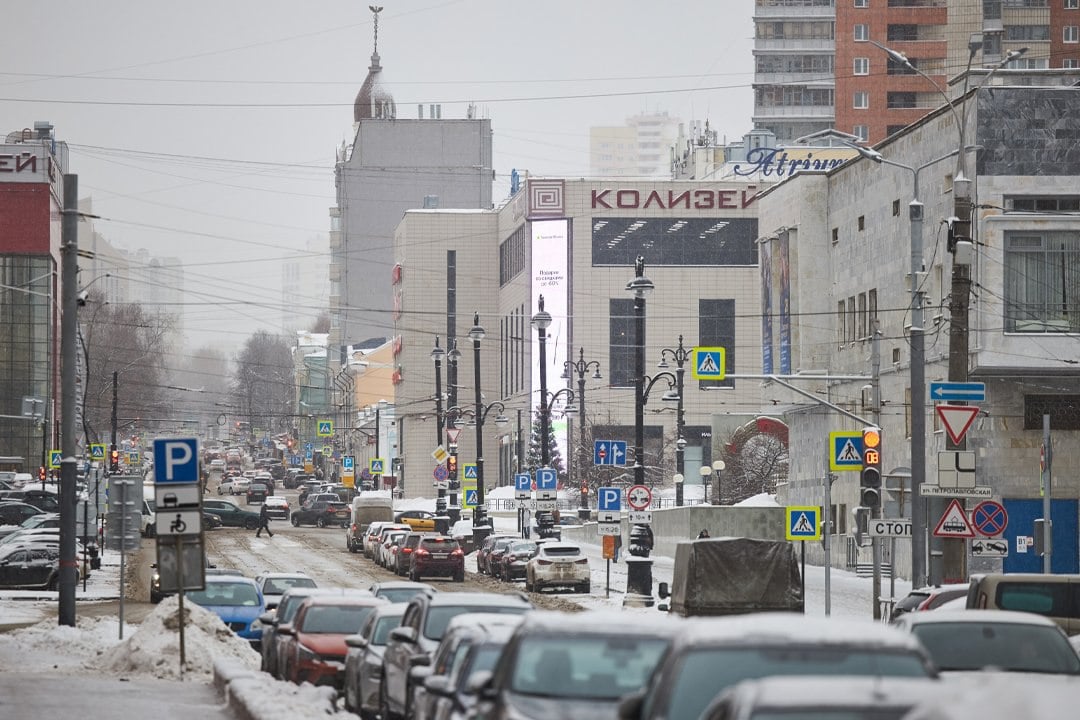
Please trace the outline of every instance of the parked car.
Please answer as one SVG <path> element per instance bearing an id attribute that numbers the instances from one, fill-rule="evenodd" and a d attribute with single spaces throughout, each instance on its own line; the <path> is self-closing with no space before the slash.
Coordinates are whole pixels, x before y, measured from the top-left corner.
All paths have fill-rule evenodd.
<path id="1" fill-rule="evenodd" d="M 896 720 L 907 717 L 908 712 L 925 702 L 936 703 L 949 696 L 953 688 L 949 685 L 927 678 L 805 677 L 771 677 L 741 682 L 722 693 L 704 712 L 701 720 L 752 720 L 756 718 L 819 718 L 823 717 L 864 718 L 875 720 Z"/>
<path id="2" fill-rule="evenodd" d="M 374 545 L 379 537 L 381 527 L 387 525 L 387 522 L 379 521 L 373 521 L 367 528 L 362 537 L 360 550 L 366 558 L 373 558 L 374 550 Z"/>
<path id="3" fill-rule="evenodd" d="M 563 542 L 541 543 L 536 554 L 526 563 L 525 590 L 538 592 L 546 588 L 557 587 L 569 588 L 578 592 L 587 593 L 591 592 L 591 572 L 588 559 L 579 546 Z"/>
<path id="4" fill-rule="evenodd" d="M 290 518 L 290 507 L 286 498 L 282 496 L 269 496 L 264 501 L 264 506 L 266 507 L 268 516 L 272 519 L 279 519 L 288 521 Z"/>
<path id="5" fill-rule="evenodd" d="M 395 561 L 393 569 L 396 574 L 400 576 L 406 576 L 411 566 L 411 558 L 413 554 L 419 546 L 421 538 L 429 534 L 428 533 L 416 532 L 408 532 L 399 545 L 395 557 Z"/>
<path id="6" fill-rule="evenodd" d="M 640 689 L 648 680 L 671 644 L 673 635 L 683 621 L 665 616 L 654 617 L 638 616 L 631 623 L 619 613 L 588 611 L 575 614 L 548 612 L 534 612 L 514 631 L 493 671 L 473 673 L 468 682 L 477 692 L 478 697 L 474 712 L 479 717 L 534 719 L 574 717 L 583 718 L 610 717 L 619 697 Z"/>
<path id="7" fill-rule="evenodd" d="M 282 624 L 291 622 L 304 599 L 315 594 L 328 594 L 332 591 L 322 589 L 294 587 L 286 591 L 282 596 L 274 610 L 269 610 L 259 617 L 258 622 L 262 630 L 261 655 L 261 669 L 274 677 L 278 677 L 278 660 L 282 655 L 282 648 L 277 633 L 277 627 Z"/>
<path id="8" fill-rule="evenodd" d="M 348 506 L 344 503 L 339 501 L 319 500 L 309 500 L 291 513 L 290 521 L 295 528 L 305 524 L 315 525 L 320 528 L 325 528 L 331 526 L 337 526 L 342 527 L 348 523 Z"/>
<path id="9" fill-rule="evenodd" d="M 389 568 L 389 563 L 396 551 L 397 547 L 404 539 L 408 533 L 404 530 L 398 530 L 388 533 L 382 543 L 376 548 L 375 559 L 376 564 L 385 568 Z"/>
<path id="10" fill-rule="evenodd" d="M 699 718 L 712 701 L 725 690 L 742 681 L 777 675 L 849 676 L 936 678 L 937 674 L 929 657 L 915 638 L 891 627 L 869 621 L 812 617 L 795 613 L 770 612 L 682 621 L 664 660 L 642 687 L 626 695 L 619 703 L 620 720 L 683 720 Z"/>
<path id="11" fill-rule="evenodd" d="M 502 574 L 502 559 L 510 548 L 516 542 L 521 542 L 520 538 L 504 538 L 491 547 L 491 551 L 487 557 L 487 573 L 494 578 L 501 578 Z"/>
<path id="12" fill-rule="evenodd" d="M 59 501 L 56 493 L 48 490 L 23 487 L 21 490 L 4 491 L 0 501 L 15 501 L 36 507 L 44 512 L 59 512 Z"/>
<path id="13" fill-rule="evenodd" d="M 392 603 L 407 603 L 415 595 L 419 593 L 431 594 L 437 592 L 436 588 L 426 583 L 407 581 L 385 581 L 374 583 L 368 588 L 369 592 Z"/>
<path id="14" fill-rule="evenodd" d="M 29 547 L 19 543 L 10 543 L 0 549 L 0 589 L 38 589 L 57 590 L 59 582 L 59 545 Z"/>
<path id="15" fill-rule="evenodd" d="M 970 609 L 995 609 L 1029 612 L 1052 618 L 1069 636 L 1080 634 L 1080 574 L 997 573 L 971 575 L 966 605 Z"/>
<path id="16" fill-rule="evenodd" d="M 217 614 L 228 627 L 240 637 L 249 641 L 257 649 L 261 641 L 261 626 L 251 627 L 265 611 L 264 599 L 254 580 L 240 576 L 230 574 L 217 575 L 207 574 L 205 578 L 205 589 L 196 591 L 192 590 L 186 591 L 185 598 Z"/>
<path id="17" fill-rule="evenodd" d="M 1080 675 L 1080 658 L 1070 644 L 1067 635 L 1052 619 L 1029 613 L 1000 610 L 970 610 L 964 609 L 908 614 L 897 620 L 895 627 L 914 635 L 927 650 L 936 667 L 942 672 L 993 670 L 1005 672 Z"/>
<path id="18" fill-rule="evenodd" d="M 366 593 L 339 596 L 317 595 L 306 598 L 300 606 L 292 623 L 278 625 L 277 632 L 294 639 L 282 670 L 284 679 L 297 683 L 307 682 L 317 686 L 328 685 L 341 691 L 344 681 L 344 663 L 346 651 L 345 637 L 356 634 L 369 613 L 377 606 L 387 604 L 385 600 Z"/>
<path id="19" fill-rule="evenodd" d="M 529 540 L 514 540 L 502 554 L 492 557 L 492 575 L 508 582 L 526 578 L 528 562 L 538 554 L 539 547 L 536 543 Z"/>
<path id="20" fill-rule="evenodd" d="M 434 575 L 451 577 L 455 582 L 463 582 L 465 577 L 464 564 L 464 553 L 457 541 L 447 536 L 426 535 L 420 538 L 419 544 L 411 555 L 408 576 L 411 581 L 419 581 L 422 577 Z"/>
<path id="21" fill-rule="evenodd" d="M 391 522 L 393 517 L 392 499 L 388 492 L 362 492 L 352 499 L 350 506 L 350 523 L 346 530 L 346 546 L 350 552 L 357 552 L 361 549 L 364 537 L 370 525 L 376 522 Z"/>
<path id="22" fill-rule="evenodd" d="M 266 609 L 271 610 L 276 608 L 281 598 L 286 591 L 295 588 L 317 588 L 316 582 L 304 573 L 291 573 L 271 572 L 256 576 L 255 581 L 264 597 Z"/>
<path id="23" fill-rule="evenodd" d="M 495 655 L 506 644 L 514 630 L 523 621 L 524 615 L 495 615 L 484 613 L 466 613 L 453 618 L 448 625 L 447 630 L 434 654 L 430 665 L 418 665 L 409 672 L 414 695 L 409 702 L 413 720 L 432 720 L 436 717 L 437 707 L 443 695 L 429 691 L 429 687 L 439 689 L 441 680 L 443 689 L 449 690 L 449 675 L 454 669 L 463 665 L 474 647 L 486 644 Z M 490 670 L 494 663 L 484 668 Z"/>
<path id="24" fill-rule="evenodd" d="M 395 513 L 394 522 L 409 525 L 411 529 L 415 531 L 434 532 L 436 529 L 435 514 L 429 511 L 413 509 Z"/>
<path id="25" fill-rule="evenodd" d="M 452 618 L 465 613 L 478 612 L 520 615 L 530 610 L 533 605 L 521 594 L 475 593 L 455 593 L 418 594 L 411 599 L 402 618 L 401 626 L 391 631 L 383 659 L 383 678 L 380 700 L 380 716 L 382 720 L 395 720 L 409 715 L 408 700 L 411 694 L 409 670 L 419 664 L 430 664 L 430 659 L 442 638 Z"/>
<path id="26" fill-rule="evenodd" d="M 0 525 L 7 525 L 20 526 L 27 518 L 37 515 L 45 513 L 45 511 L 35 506 L 25 503 L 17 501 L 0 502 Z"/>
<path id="27" fill-rule="evenodd" d="M 486 537 L 477 549 L 476 553 L 477 571 L 481 574 L 490 574 L 488 559 L 492 550 L 497 542 L 501 540 L 518 538 L 518 536 L 506 534 L 491 534 Z"/>
<path id="28" fill-rule="evenodd" d="M 403 602 L 394 602 L 376 608 L 365 620 L 358 633 L 346 638 L 345 676 L 343 694 L 346 709 L 367 718 L 376 716 L 379 711 L 379 690 L 381 685 L 383 652 L 391 631 L 398 626 L 407 604 Z"/>
<path id="29" fill-rule="evenodd" d="M 259 482 L 252 482 L 248 487 L 246 491 L 246 504 L 264 503 L 270 494 L 269 488 L 266 484 Z"/>
<path id="30" fill-rule="evenodd" d="M 220 516 L 224 527 L 239 527 L 251 530 L 258 528 L 260 521 L 258 513 L 242 509 L 230 500 L 220 500 L 203 498 L 203 511 Z"/>
<path id="31" fill-rule="evenodd" d="M 950 601 L 967 595 L 969 584 L 950 584 L 924 587 L 911 590 L 909 594 L 895 604 L 890 615 L 890 622 L 894 621 L 905 613 L 923 611 L 936 609 Z"/>

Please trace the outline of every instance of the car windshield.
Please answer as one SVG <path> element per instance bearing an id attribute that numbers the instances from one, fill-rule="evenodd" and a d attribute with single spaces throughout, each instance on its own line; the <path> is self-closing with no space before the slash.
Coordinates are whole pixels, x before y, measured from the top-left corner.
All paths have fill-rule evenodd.
<path id="1" fill-rule="evenodd" d="M 186 596 L 197 604 L 205 606 L 217 606 L 256 607 L 260 604 L 258 593 L 255 587 L 247 583 L 215 582 L 207 582 L 204 590 L 198 591 L 189 591 Z"/>
<path id="2" fill-rule="evenodd" d="M 303 619 L 303 624 L 299 631 L 306 633 L 329 633 L 354 634 L 358 632 L 368 614 L 374 610 L 373 606 L 349 605 L 338 606 L 332 605 L 316 605 L 309 608 Z"/>
<path id="3" fill-rule="evenodd" d="M 423 632 L 424 637 L 436 641 L 441 640 L 451 619 L 461 614 L 468 613 L 488 613 L 518 615 L 525 613 L 532 608 L 525 606 L 484 606 L 467 605 L 463 606 L 442 606 L 430 608 Z"/>
<path id="4" fill-rule="evenodd" d="M 390 632 L 400 625 L 401 615 L 383 617 L 378 620 L 370 641 L 370 644 L 378 646 L 386 646 Z"/>
<path id="5" fill-rule="evenodd" d="M 282 594 L 287 590 L 294 587 L 315 588 L 316 584 L 311 578 L 305 577 L 288 577 L 286 578 L 270 578 L 266 580 L 263 586 L 263 590 L 264 594 L 273 594 L 278 595 Z"/>
<path id="6" fill-rule="evenodd" d="M 787 646 L 761 647 L 704 648 L 685 653 L 673 668 L 674 681 L 668 691 L 669 707 L 665 716 L 674 720 L 684 718 L 698 718 L 713 699 L 726 689 L 743 680 L 775 676 L 806 675 L 826 675 L 910 677 L 928 677 L 928 671 L 919 655 L 913 651 L 886 651 L 868 648 L 791 645 Z"/>
<path id="7" fill-rule="evenodd" d="M 386 589 L 381 589 L 376 593 L 378 597 L 384 598 L 388 600 L 392 603 L 398 603 L 407 602 L 420 591 L 415 588 L 388 588 Z"/>
<path id="8" fill-rule="evenodd" d="M 566 557 L 573 557 L 580 554 L 580 549 L 576 547 L 555 546 L 553 547 L 549 546 L 544 549 L 545 554 L 551 557 L 557 557 L 561 558 Z"/>
<path id="9" fill-rule="evenodd" d="M 623 635 L 600 636 L 594 635 L 578 636 L 544 636 L 528 637 L 520 642 L 510 682 L 511 690 L 518 693 L 552 697 L 600 700 L 612 700 L 640 688 L 650 675 L 669 644 L 669 640 L 660 638 L 639 638 Z"/>
<path id="10" fill-rule="evenodd" d="M 923 602 L 929 597 L 929 593 L 918 591 L 912 591 L 909 595 L 897 602 L 896 609 L 907 612 L 913 611 Z"/>
<path id="11" fill-rule="evenodd" d="M 437 538 L 423 538 L 420 546 L 432 553 L 447 553 L 459 548 L 458 541 L 442 537 Z"/>
<path id="12" fill-rule="evenodd" d="M 463 690 L 468 678 L 472 673 L 482 671 L 493 671 L 503 651 L 504 645 L 484 645 L 474 650 L 471 654 L 471 659 L 463 673 L 456 663 L 452 671 L 459 679 Z"/>
<path id="13" fill-rule="evenodd" d="M 530 554 L 536 551 L 537 546 L 533 543 L 518 543 L 511 546 L 509 550 L 509 554 L 515 554 L 519 555 L 526 554 Z"/>
<path id="14" fill-rule="evenodd" d="M 911 631 L 926 648 L 937 667 L 943 671 L 960 670 L 978 670 L 989 667 L 1010 671 L 1039 673 L 1080 674 L 1080 658 L 1057 627 L 1036 626 L 1018 623 L 987 622 L 917 623 Z"/>
<path id="15" fill-rule="evenodd" d="M 283 599 L 277 609 L 277 616 L 280 623 L 288 623 L 292 621 L 302 603 L 307 597 L 303 595 L 293 595 Z"/>

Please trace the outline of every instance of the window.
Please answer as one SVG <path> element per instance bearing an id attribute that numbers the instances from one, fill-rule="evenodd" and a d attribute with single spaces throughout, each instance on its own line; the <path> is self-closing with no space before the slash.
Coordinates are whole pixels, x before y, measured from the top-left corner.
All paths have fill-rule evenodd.
<path id="1" fill-rule="evenodd" d="M 917 95 L 913 92 L 889 92 L 887 95 L 887 107 L 891 109 L 904 109 L 915 108 Z"/>
<path id="2" fill-rule="evenodd" d="M 1024 430 L 1042 430 L 1042 417 L 1045 413 L 1050 415 L 1051 427 L 1062 430 L 1080 430 L 1080 395 L 1025 395 L 1024 422 Z"/>
<path id="3" fill-rule="evenodd" d="M 854 295 L 847 299 L 847 328 L 848 332 L 847 339 L 850 343 L 856 341 L 857 327 L 856 304 Z"/>
<path id="4" fill-rule="evenodd" d="M 1063 231 L 1045 233 L 1007 232 L 1005 240 L 1005 331 L 1025 333 L 1080 333 L 1080 233 Z"/>
<path id="5" fill-rule="evenodd" d="M 1080 42 L 1080 26 L 1063 26 L 1063 42 L 1073 44 Z"/>
<path id="6" fill-rule="evenodd" d="M 861 232 L 865 230 L 865 215 L 860 215 L 857 219 L 857 229 Z"/>
<path id="7" fill-rule="evenodd" d="M 838 244 L 839 239 L 838 234 L 838 228 L 832 228 L 831 233 L 831 240 L 834 245 Z"/>
<path id="8" fill-rule="evenodd" d="M 1080 0 L 1064 0 L 1064 9 L 1069 10 L 1075 10 L 1080 8 Z"/>
<path id="9" fill-rule="evenodd" d="M 865 57 L 856 57 L 854 60 L 853 75 L 869 75 L 869 58 Z"/>
<path id="10" fill-rule="evenodd" d="M 1002 4 L 1002 0 L 983 0 L 983 16 L 984 20 L 1001 20 Z"/>
<path id="11" fill-rule="evenodd" d="M 1050 29 L 1048 25 L 1009 25 L 1004 27 L 1005 39 L 1008 41 L 1048 41 L 1050 38 Z"/>
<path id="12" fill-rule="evenodd" d="M 865 91 L 860 91 L 855 93 L 854 92 L 853 107 L 856 109 L 869 109 L 869 94 Z"/>
<path id="13" fill-rule="evenodd" d="M 842 349 L 845 344 L 845 340 L 847 336 L 846 331 L 846 306 L 845 301 L 841 300 L 837 302 L 837 337 L 838 347 Z"/>
<path id="14" fill-rule="evenodd" d="M 1072 58 L 1065 58 L 1062 63 L 1062 68 L 1071 69 L 1080 68 L 1080 59 Z"/>
<path id="15" fill-rule="evenodd" d="M 869 140 L 869 129 L 867 125 L 855 125 L 853 129 L 853 134 L 860 140 L 866 142 Z"/>
<path id="16" fill-rule="evenodd" d="M 526 226 L 522 225 L 499 245 L 499 259 L 500 287 L 504 286 L 520 273 L 525 268 L 526 246 Z"/>
<path id="17" fill-rule="evenodd" d="M 907 63 L 900 62 L 890 57 L 887 60 L 887 75 L 912 75 L 916 74 L 915 68 L 919 67 L 918 58 L 909 58 Z"/>
<path id="18" fill-rule="evenodd" d="M 867 312 L 867 297 L 866 293 L 860 293 L 858 297 L 858 334 L 860 339 L 866 339 L 871 335 L 868 331 L 870 325 Z"/>
<path id="19" fill-rule="evenodd" d="M 900 199 L 895 199 L 892 204 L 892 215 L 897 218 L 900 214 Z"/>
<path id="20" fill-rule="evenodd" d="M 735 299 L 699 299 L 699 344 L 704 347 L 726 347 L 725 361 L 727 374 L 734 373 L 736 344 L 735 331 Z M 712 387 L 734 388 L 734 380 L 727 379 L 719 381 L 699 381 L 699 388 Z"/>
<path id="21" fill-rule="evenodd" d="M 650 266 L 757 266 L 757 252 L 758 222 L 756 218 L 676 217 L 677 219 L 638 217 L 593 217 L 592 262 L 593 266 L 619 266 L 632 267 L 637 256 L 643 254 L 648 258 Z M 735 191 L 642 191 L 622 188 L 603 196 L 603 200 L 612 207 L 688 209 L 706 209 L 735 210 L 748 201 L 752 194 L 744 196 Z"/>
<path id="22" fill-rule="evenodd" d="M 857 42 L 864 42 L 869 40 L 869 26 L 865 24 L 856 24 L 854 27 L 854 40 Z"/>
<path id="23" fill-rule="evenodd" d="M 914 24 L 890 24 L 887 28 L 887 41 L 915 41 L 919 40 L 918 33 L 919 26 Z"/>
<path id="24" fill-rule="evenodd" d="M 1004 195 L 1004 202 L 1006 211 L 1023 212 L 1075 212 L 1080 211 L 1080 196 L 1072 195 L 1048 196 L 1018 196 Z"/>
<path id="25" fill-rule="evenodd" d="M 633 299 L 609 299 L 609 361 L 610 383 L 612 387 L 634 387 L 634 364 L 635 360 Z"/>
<path id="26" fill-rule="evenodd" d="M 869 0 L 854 0 L 854 8 L 869 8 Z"/>
<path id="27" fill-rule="evenodd" d="M 878 307 L 877 290 L 874 289 L 869 290 L 867 295 L 868 303 L 868 316 L 870 325 L 869 326 L 872 333 L 877 328 L 878 314 Z"/>
<path id="28" fill-rule="evenodd" d="M 902 130 L 907 126 L 903 125 L 888 125 L 886 131 L 886 136 L 890 136 L 896 134 Z"/>

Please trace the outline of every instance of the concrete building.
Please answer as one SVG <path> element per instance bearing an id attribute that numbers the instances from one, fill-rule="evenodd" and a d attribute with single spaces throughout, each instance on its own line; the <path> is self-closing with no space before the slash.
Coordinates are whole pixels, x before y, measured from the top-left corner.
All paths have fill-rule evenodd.
<path id="1" fill-rule="evenodd" d="M 491 208 L 492 198 L 492 140 L 490 120 L 477 118 L 471 108 L 467 118 L 443 119 L 440 106 L 419 106 L 415 120 L 400 115 L 386 83 L 378 50 L 377 37 L 366 79 L 355 99 L 353 139 L 339 149 L 335 166 L 336 206 L 331 209 L 330 270 L 331 347 L 339 349 L 333 361 L 341 363 L 341 348 L 372 338 L 389 336 L 394 325 L 391 316 L 396 300 L 391 289 L 394 229 L 408 209 L 429 207 L 452 208 Z"/>
<path id="2" fill-rule="evenodd" d="M 668 177 L 670 173 L 670 159 L 669 150 L 678 136 L 680 121 L 664 112 L 640 113 L 629 118 L 624 126 L 595 126 L 590 128 L 590 177 L 620 177 L 625 178 Z"/>
<path id="3" fill-rule="evenodd" d="M 1026 547 L 1036 517 L 1041 517 L 1040 470 L 1043 414 L 1049 414 L 1053 441 L 1054 572 L 1077 572 L 1077 502 L 1080 480 L 1072 469 L 1080 460 L 1080 373 L 1076 361 L 1080 323 L 1080 168 L 1072 138 L 1080 129 L 1080 88 L 1030 86 L 1040 80 L 1001 70 L 987 88 L 969 94 L 967 112 L 945 106 L 874 147 L 888 161 L 915 168 L 930 163 L 919 175 L 920 200 L 924 205 L 924 271 L 918 279 L 925 293 L 926 384 L 949 379 L 953 257 L 948 250 L 948 221 L 953 216 L 956 161 L 948 154 L 960 145 L 956 122 L 966 116 L 964 144 L 982 146 L 968 157 L 966 175 L 972 178 L 972 289 L 967 320 L 969 378 L 986 384 L 986 400 L 967 435 L 967 449 L 974 452 L 976 485 L 989 488 L 1008 511 L 1005 559 L 968 558 L 968 570 L 1040 571 L 1042 560 Z M 914 194 L 911 171 L 861 159 L 822 173 L 803 172 L 764 191 L 758 201 L 763 293 L 763 365 L 766 371 L 787 351 L 792 372 L 869 377 L 874 323 L 879 323 L 881 414 L 872 418 L 871 381 L 843 379 L 799 385 L 802 389 L 859 416 L 877 420 L 884 431 L 885 517 L 910 517 L 912 502 L 910 487 L 912 412 L 909 336 L 911 293 L 905 277 L 912 253 L 907 208 Z M 778 500 L 785 505 L 822 504 L 831 431 L 858 430 L 861 425 L 783 388 L 768 388 L 790 428 L 790 477 Z M 855 545 L 850 511 L 860 502 L 858 473 L 839 472 L 832 491 L 837 533 L 833 563 L 869 562 L 869 549 Z M 926 404 L 926 482 L 934 486 L 950 469 L 944 428 L 930 400 Z M 895 557 L 897 572 L 906 576 L 911 570 L 910 543 L 900 539 Z M 928 522 L 933 531 L 943 508 L 929 505 Z M 940 556 L 930 558 L 931 577 L 942 577 Z M 767 326 L 779 307 L 780 332 Z M 813 543 L 807 552 L 819 562 L 821 549 Z"/>
<path id="4" fill-rule="evenodd" d="M 85 254 L 80 260 L 80 288 L 101 294 L 106 302 L 114 304 L 129 302 L 129 288 L 130 262 L 126 252 L 111 244 L 108 239 L 96 230 L 93 219 L 93 204 L 91 198 L 83 198 L 79 203 L 80 214 L 78 240 L 80 250 Z"/>
<path id="5" fill-rule="evenodd" d="M 297 254 L 284 260 L 281 269 L 281 287 L 282 331 L 287 334 L 312 328 L 319 316 L 327 310 L 330 292 L 328 255 L 329 251 L 328 239 L 323 235 L 308 240 Z"/>
<path id="6" fill-rule="evenodd" d="M 564 393 L 554 404 L 553 431 L 568 469 L 561 479 L 571 487 L 604 482 L 627 483 L 631 467 L 593 467 L 593 439 L 634 441 L 634 325 L 632 295 L 626 291 L 638 254 L 645 256 L 645 272 L 657 287 L 647 300 L 645 356 L 650 376 L 664 349 L 677 347 L 681 335 L 686 346 L 724 346 L 727 373 L 757 371 L 760 338 L 755 189 L 746 182 L 684 182 L 529 178 L 521 191 L 496 211 L 413 210 L 406 213 L 395 235 L 396 293 L 402 300 L 394 321 L 402 339 L 395 356 L 399 374 L 396 391 L 399 440 L 405 496 L 431 496 L 432 452 L 439 438 L 435 423 L 435 368 L 430 354 L 438 335 L 443 349 L 460 350 L 456 379 L 442 361 L 444 409 L 453 402 L 471 412 L 475 402 L 475 355 L 469 333 L 475 321 L 485 330 L 479 353 L 482 405 L 491 407 L 483 432 L 486 488 L 509 483 L 516 468 L 528 468 L 524 456 L 539 399 L 539 340 L 530 323 L 542 294 L 553 321 L 545 340 L 549 394 L 578 383 L 562 378 L 565 361 L 582 359 L 599 361 L 602 380 L 586 379 L 585 419 L 563 417 Z M 686 366 L 686 483 L 702 482 L 697 469 L 712 461 L 714 417 L 728 415 L 743 422 L 757 414 L 759 400 L 756 382 L 693 380 Z M 661 380 L 653 390 L 646 414 L 644 461 L 649 482 L 670 487 L 674 473 L 675 403 L 660 401 L 668 386 Z M 475 461 L 475 428 L 464 427 L 458 444 L 461 464 Z M 501 414 L 511 421 L 500 428 L 493 420 Z"/>
<path id="7" fill-rule="evenodd" d="M 46 449 L 58 448 L 60 405 L 59 381 L 61 256 L 61 212 L 63 205 L 63 176 L 68 168 L 68 145 L 57 140 L 51 123 L 39 122 L 32 128 L 9 133 L 0 147 L 0 457 L 5 469 L 33 472 L 43 463 Z M 30 399 L 25 411 L 31 416 L 24 419 L 24 398 Z"/>
<path id="8" fill-rule="evenodd" d="M 1071 0 L 867 0 L 755 0 L 755 127 L 771 130 L 782 143 L 831 127 L 874 143 L 917 120 L 942 103 L 942 95 L 960 92 L 947 90 L 949 79 L 963 74 L 966 69 L 995 65 L 1011 51 L 1026 48 L 1025 55 L 1008 66 L 1013 69 L 1071 68 L 1080 64 L 1080 8 Z M 875 42 L 905 55 L 913 66 L 930 77 L 937 88 L 909 67 L 894 61 Z"/>

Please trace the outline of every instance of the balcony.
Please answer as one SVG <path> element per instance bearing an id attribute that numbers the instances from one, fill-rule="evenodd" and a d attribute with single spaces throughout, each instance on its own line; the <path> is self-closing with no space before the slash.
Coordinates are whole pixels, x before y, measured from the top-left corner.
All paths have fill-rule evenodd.
<path id="1" fill-rule="evenodd" d="M 754 43 L 754 53 L 759 54 L 770 51 L 789 51 L 793 50 L 820 51 L 833 51 L 835 47 L 835 39 L 795 38 L 773 39 L 755 38 Z"/>
<path id="2" fill-rule="evenodd" d="M 834 115 L 834 106 L 770 106 L 766 107 L 755 105 L 753 119 L 755 123 L 767 121 L 771 119 L 796 120 L 800 119 L 815 120 L 831 119 Z"/>

